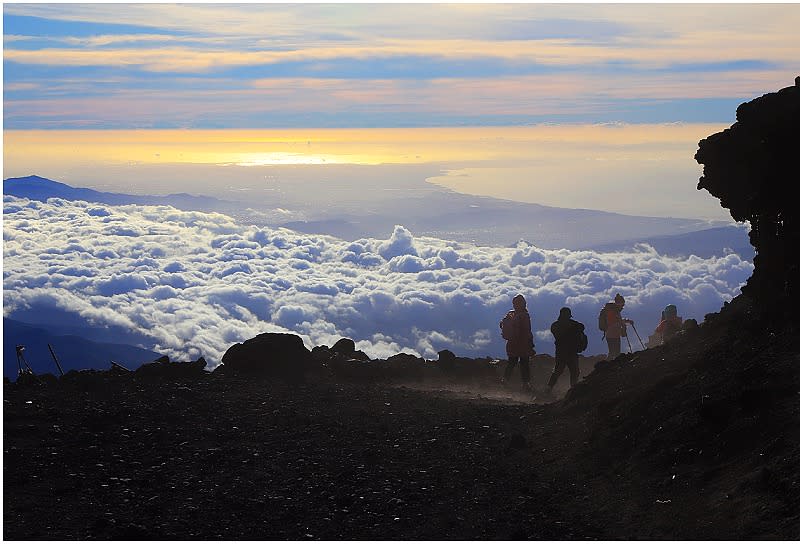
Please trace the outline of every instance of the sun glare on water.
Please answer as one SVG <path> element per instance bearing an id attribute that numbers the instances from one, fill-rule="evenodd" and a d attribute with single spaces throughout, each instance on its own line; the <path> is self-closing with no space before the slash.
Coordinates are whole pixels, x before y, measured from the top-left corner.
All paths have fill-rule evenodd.
<path id="1" fill-rule="evenodd" d="M 295 153 L 276 152 L 272 153 L 250 153 L 242 154 L 234 161 L 224 165 L 246 166 L 293 165 L 310 165 L 341 164 L 352 162 L 351 160 L 344 160 L 342 157 L 333 155 L 318 155 Z"/>

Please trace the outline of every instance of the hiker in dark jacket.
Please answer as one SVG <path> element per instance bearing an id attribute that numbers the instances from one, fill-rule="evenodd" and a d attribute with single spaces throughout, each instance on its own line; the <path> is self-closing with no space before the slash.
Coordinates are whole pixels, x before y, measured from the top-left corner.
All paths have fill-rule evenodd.
<path id="1" fill-rule="evenodd" d="M 581 336 L 585 329 L 583 324 L 572 319 L 572 314 L 570 308 L 564 306 L 560 311 L 558 319 L 552 323 L 550 329 L 555 339 L 555 364 L 548 382 L 548 393 L 551 392 L 558 379 L 563 372 L 565 367 L 569 369 L 570 379 L 570 388 L 578 382 L 579 376 L 579 369 L 578 358 Z"/>
<path id="2" fill-rule="evenodd" d="M 522 294 L 517 294 L 512 300 L 513 310 L 508 313 L 512 315 L 511 326 L 511 331 L 506 331 L 507 325 L 503 330 L 503 336 L 507 339 L 506 348 L 508 363 L 501 381 L 505 384 L 510 380 L 514 367 L 519 364 L 523 391 L 531 391 L 529 360 L 535 353 L 531 322 L 525 299 Z"/>

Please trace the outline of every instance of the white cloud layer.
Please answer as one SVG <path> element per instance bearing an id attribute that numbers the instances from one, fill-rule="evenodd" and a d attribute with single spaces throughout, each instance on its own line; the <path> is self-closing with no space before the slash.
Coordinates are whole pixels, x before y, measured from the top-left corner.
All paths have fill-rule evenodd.
<path id="1" fill-rule="evenodd" d="M 482 247 L 416 236 L 400 225 L 385 240 L 367 239 L 349 242 L 326 236 L 300 234 L 292 231 L 241 225 L 221 214 L 181 211 L 165 206 L 110 206 L 53 199 L 45 203 L 5 196 L 3 216 L 3 297 L 5 317 L 33 307 L 40 312 L 56 309 L 73 313 L 77 321 L 100 327 L 119 326 L 136 330 L 153 340 L 147 347 L 181 361 L 205 357 L 215 367 L 228 347 L 264 332 L 292 332 L 301 336 L 308 348 L 349 337 L 372 358 L 384 358 L 403 351 L 435 360 L 437 351 L 448 348 L 461 357 L 506 356 L 497 324 L 517 292 L 525 295 L 531 312 L 538 353 L 554 353 L 549 327 L 563 305 L 570 306 L 576 319 L 586 324 L 590 339 L 589 354 L 606 352 L 595 319 L 601 305 L 619 291 L 626 299 L 625 315 L 633 319 L 643 342 L 655 327 L 665 304 L 675 303 L 683 317 L 701 320 L 738 294 L 754 267 L 734 254 L 712 259 L 664 257 L 645 245 L 636 253 L 594 253 L 586 251 L 546 250 L 522 244 L 514 248 Z M 635 350 L 639 340 L 631 335 Z"/>

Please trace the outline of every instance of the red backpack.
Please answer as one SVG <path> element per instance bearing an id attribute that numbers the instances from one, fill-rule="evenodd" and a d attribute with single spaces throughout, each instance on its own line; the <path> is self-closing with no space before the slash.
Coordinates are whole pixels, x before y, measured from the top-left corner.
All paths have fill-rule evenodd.
<path id="1" fill-rule="evenodd" d="M 516 333 L 514 323 L 516 315 L 514 310 L 510 310 L 502 319 L 499 324 L 501 331 L 501 335 L 503 339 L 508 340 L 512 340 Z"/>
<path id="2" fill-rule="evenodd" d="M 608 320 L 607 315 L 609 310 L 613 310 L 615 305 L 613 302 L 607 302 L 602 308 L 598 317 L 598 324 L 599 330 L 604 332 L 607 330 Z"/>

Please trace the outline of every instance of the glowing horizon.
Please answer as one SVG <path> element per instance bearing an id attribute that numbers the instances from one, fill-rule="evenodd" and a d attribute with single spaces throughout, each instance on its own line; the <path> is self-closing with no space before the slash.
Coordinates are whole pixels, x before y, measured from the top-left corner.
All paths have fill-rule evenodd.
<path id="1" fill-rule="evenodd" d="M 644 153 L 669 156 L 675 146 L 696 145 L 699 140 L 726 127 L 720 124 L 697 123 L 693 124 L 587 125 L 545 125 L 522 127 L 474 127 L 454 128 L 298 129 L 242 130 L 232 129 L 210 130 L 8 130 L 4 131 L 4 177 L 20 176 L 34 166 L 47 169 L 47 161 L 56 164 L 214 164 L 218 165 L 323 164 L 358 164 L 362 165 L 508 161 L 513 162 L 535 160 L 541 158 L 568 158 L 578 152 L 591 154 L 595 160 L 618 160 Z M 41 149 L 47 149 L 47 159 L 43 165 Z"/>
<path id="2" fill-rule="evenodd" d="M 601 125 L 545 125 L 521 127 L 235 130 L 130 130 L 4 131 L 4 178 L 35 174 L 74 185 L 123 192 L 152 192 L 156 183 L 164 193 L 176 189 L 175 168 L 194 168 L 190 187 L 181 189 L 219 196 L 220 186 L 237 186 L 225 180 L 238 178 L 229 168 L 260 169 L 272 166 L 323 167 L 329 166 L 431 165 L 426 180 L 458 192 L 570 208 L 602 209 L 635 215 L 680 216 L 728 220 L 727 214 L 711 196 L 696 193 L 695 186 L 702 169 L 693 159 L 699 140 L 728 127 L 722 124 Z"/>

